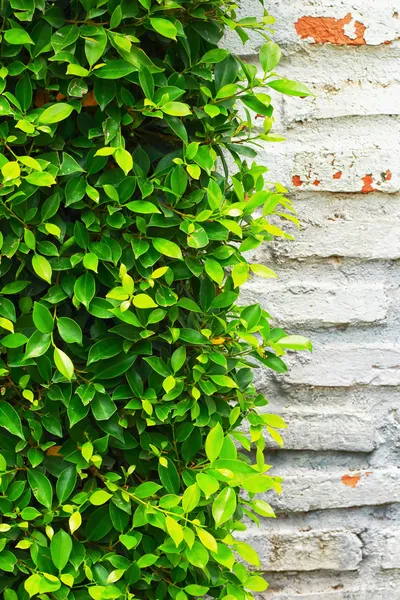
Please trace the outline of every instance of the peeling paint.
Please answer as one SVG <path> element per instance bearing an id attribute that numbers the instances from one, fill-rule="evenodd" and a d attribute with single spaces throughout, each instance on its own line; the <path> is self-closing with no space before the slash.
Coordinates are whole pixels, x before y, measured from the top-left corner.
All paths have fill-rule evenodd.
<path id="1" fill-rule="evenodd" d="M 294 186 L 298 187 L 302 186 L 304 182 L 301 180 L 300 176 L 296 175 L 292 177 L 292 181 Z"/>
<path id="2" fill-rule="evenodd" d="M 359 21 L 354 21 L 350 12 L 342 19 L 336 19 L 332 17 L 320 17 L 302 16 L 295 24 L 295 28 L 298 35 L 303 39 L 313 38 L 314 42 L 320 44 L 329 43 L 337 45 L 365 45 L 366 43 L 364 36 L 367 27 Z M 350 24 L 354 28 L 349 29 Z"/>
<path id="3" fill-rule="evenodd" d="M 372 185 L 374 180 L 371 174 L 366 174 L 362 179 L 364 185 L 363 186 L 361 190 L 362 193 L 370 193 L 374 191 L 375 191 L 375 189 Z"/>
<path id="4" fill-rule="evenodd" d="M 353 476 L 349 475 L 344 475 L 342 478 L 342 482 L 343 484 L 352 488 L 356 488 L 361 478 L 361 474 L 357 474 Z"/>

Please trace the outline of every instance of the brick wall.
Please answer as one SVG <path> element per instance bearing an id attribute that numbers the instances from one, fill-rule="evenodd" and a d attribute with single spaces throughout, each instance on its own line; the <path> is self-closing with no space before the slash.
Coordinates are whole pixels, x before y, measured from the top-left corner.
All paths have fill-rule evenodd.
<path id="1" fill-rule="evenodd" d="M 400 600 L 400 365 L 399 272 L 397 261 L 400 257 L 400 0 L 265 0 L 271 14 L 278 18 L 275 37 L 285 50 L 281 73 L 305 82 L 315 90 L 317 98 L 277 100 L 277 130 L 286 134 L 287 144 L 268 144 L 259 157 L 271 169 L 270 178 L 286 184 L 295 200 L 302 224 L 294 242 L 285 242 L 257 252 L 258 262 L 272 263 L 280 275 L 280 281 L 255 280 L 243 291 L 247 301 L 260 301 L 281 326 L 313 338 L 315 354 L 290 357 L 291 369 L 287 377 L 272 377 L 264 372 L 258 376 L 260 388 L 271 398 L 271 408 L 284 416 L 288 423 L 284 450 L 275 450 L 271 441 L 268 455 L 275 472 L 285 476 L 284 491 L 279 501 L 265 494 L 279 510 L 277 521 L 265 520 L 261 530 L 250 528 L 247 534 L 258 549 L 271 587 L 261 598 L 279 600 Z M 242 0 L 244 15 L 261 14 L 257 0 Z M 246 49 L 247 58 L 252 61 L 260 42 L 255 36 Z M 232 38 L 230 45 L 243 56 L 242 45 Z"/>

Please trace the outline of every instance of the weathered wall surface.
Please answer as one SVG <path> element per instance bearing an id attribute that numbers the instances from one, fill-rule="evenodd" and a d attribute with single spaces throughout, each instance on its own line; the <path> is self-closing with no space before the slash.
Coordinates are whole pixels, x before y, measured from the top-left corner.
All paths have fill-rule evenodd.
<path id="1" fill-rule="evenodd" d="M 289 425 L 283 451 L 270 450 L 275 473 L 283 474 L 286 481 L 281 499 L 272 501 L 279 513 L 278 521 L 264 521 L 262 530 L 250 529 L 248 534 L 259 551 L 271 587 L 261 598 L 279 600 L 400 600 L 400 274 L 397 262 L 400 256 L 400 0 L 268 0 L 268 9 L 278 20 L 275 39 L 283 46 L 285 57 L 281 72 L 312 85 L 318 97 L 305 99 L 284 99 L 278 104 L 277 129 L 285 132 L 287 143 L 268 145 L 260 157 L 271 170 L 271 179 L 286 183 L 295 201 L 303 225 L 294 242 L 282 243 L 258 252 L 258 262 L 273 263 L 280 276 L 279 282 L 256 279 L 244 290 L 247 300 L 259 301 L 286 328 L 313 338 L 315 354 L 291 358 L 290 375 L 273 379 L 265 373 L 259 377 L 260 386 L 271 399 L 271 407 L 285 417 Z M 257 0 L 243 2 L 245 15 L 261 14 Z M 250 59 L 261 43 L 255 36 L 246 53 Z M 237 52 L 243 55 L 241 44 L 231 40 Z"/>

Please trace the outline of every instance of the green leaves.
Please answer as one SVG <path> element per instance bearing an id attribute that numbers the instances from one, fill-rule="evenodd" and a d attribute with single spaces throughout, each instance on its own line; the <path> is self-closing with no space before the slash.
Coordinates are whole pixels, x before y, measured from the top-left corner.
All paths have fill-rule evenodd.
<path id="1" fill-rule="evenodd" d="M 176 39 L 177 31 L 176 27 L 172 24 L 169 20 L 160 18 L 151 18 L 150 23 L 154 30 L 159 33 L 163 36 L 172 39 Z"/>
<path id="2" fill-rule="evenodd" d="M 296 81 L 285 79 L 279 79 L 268 82 L 269 87 L 285 95 L 303 97 L 309 96 L 313 94 L 308 87 L 303 84 Z"/>
<path id="3" fill-rule="evenodd" d="M 71 319 L 67 317 L 60 317 L 57 321 L 57 328 L 60 335 L 63 340 L 68 343 L 73 343 L 82 344 L 82 331 L 80 327 L 76 322 Z"/>
<path id="4" fill-rule="evenodd" d="M 53 124 L 57 123 L 64 120 L 70 116 L 73 111 L 73 106 L 69 104 L 63 103 L 58 103 L 49 107 L 42 112 L 39 118 L 39 122 L 46 125 Z"/>
<path id="5" fill-rule="evenodd" d="M 124 60 L 112 60 L 107 63 L 94 71 L 95 76 L 102 79 L 110 79 L 114 80 L 123 78 L 135 71 L 135 67 L 130 63 Z"/>
<path id="6" fill-rule="evenodd" d="M 256 151 L 265 142 L 281 139 L 272 132 L 275 91 L 302 96 L 310 92 L 302 85 L 279 76 L 280 48 L 269 39 L 273 20 L 266 12 L 258 19 L 248 15 L 236 22 L 235 6 L 220 0 L 156 2 L 152 0 L 95 2 L 79 0 L 66 12 L 55 2 L 11 0 L 4 10 L 0 84 L 1 195 L 0 378 L 0 567 L 4 600 L 35 598 L 111 600 L 133 596 L 181 600 L 210 596 L 227 600 L 262 594 L 267 583 L 252 570 L 261 566 L 253 548 L 234 536 L 243 515 L 255 523 L 275 516 L 270 505 L 255 495 L 281 493 L 281 481 L 264 462 L 265 439 L 269 437 L 282 446 L 283 418 L 266 411 L 267 401 L 253 382 L 255 365 L 285 374 L 285 352 L 313 349 L 310 341 L 273 325 L 263 303 L 245 304 L 257 277 L 276 278 L 268 264 L 252 264 L 252 255 L 265 256 L 260 245 L 277 237 L 292 238 L 278 222 L 300 225 L 284 187 L 268 180 L 266 165 L 257 164 Z M 260 69 L 228 51 L 222 42 L 226 26 L 243 41 L 261 32 Z"/>
<path id="7" fill-rule="evenodd" d="M 265 44 L 261 47 L 259 56 L 261 65 L 265 73 L 269 73 L 275 69 L 281 60 L 282 54 L 281 50 L 277 44 L 271 41 Z"/>
<path id="8" fill-rule="evenodd" d="M 51 334 L 54 328 L 54 323 L 53 318 L 49 310 L 42 304 L 38 302 L 35 302 L 34 305 L 32 317 L 36 329 L 42 333 Z"/>
<path id="9" fill-rule="evenodd" d="M 155 238 L 151 240 L 155 249 L 162 254 L 168 257 L 180 260 L 183 260 L 183 258 L 181 250 L 177 244 L 168 240 L 160 238 Z"/>
<path id="10" fill-rule="evenodd" d="M 34 43 L 28 33 L 24 29 L 17 28 L 13 29 L 10 29 L 4 32 L 4 38 L 8 44 L 15 45 L 22 45 L 29 44 L 29 45 Z"/>
<path id="11" fill-rule="evenodd" d="M 212 514 L 215 521 L 216 528 L 220 526 L 231 518 L 235 512 L 237 503 L 236 494 L 233 488 L 227 487 L 217 496 L 212 505 Z"/>
<path id="12" fill-rule="evenodd" d="M 72 493 L 75 487 L 77 478 L 76 470 L 74 466 L 70 466 L 62 471 L 58 479 L 57 478 L 56 491 L 57 497 L 60 503 L 61 504 L 65 502 L 69 497 Z"/>
<path id="13" fill-rule="evenodd" d="M 36 274 L 42 279 L 51 284 L 52 274 L 52 268 L 48 260 L 43 256 L 35 254 L 32 259 L 32 266 Z"/>
<path id="14" fill-rule="evenodd" d="M 51 510 L 52 506 L 53 493 L 52 486 L 49 480 L 42 472 L 38 470 L 28 469 L 27 474 L 29 484 L 33 494 L 36 499 L 40 504 L 44 506 L 49 510 Z"/>
<path id="15" fill-rule="evenodd" d="M 96 286 L 94 277 L 91 273 L 87 272 L 78 278 L 75 283 L 74 288 L 74 293 L 78 301 L 80 302 L 88 309 L 89 305 L 95 294 L 95 290 Z"/>
<path id="16" fill-rule="evenodd" d="M 205 449 L 207 457 L 211 463 L 215 461 L 220 454 L 222 447 L 224 439 L 224 432 L 219 422 L 215 427 L 211 429 L 207 436 L 205 443 Z"/>
<path id="17" fill-rule="evenodd" d="M 25 440 L 25 438 L 22 430 L 22 426 L 20 418 L 18 414 L 11 404 L 4 400 L 0 400 L 0 427 L 4 428 L 10 433 L 18 437 L 23 440 Z"/>
<path id="18" fill-rule="evenodd" d="M 69 534 L 62 529 L 60 529 L 53 537 L 50 544 L 50 550 L 51 556 L 53 563 L 58 570 L 62 571 L 67 564 L 72 550 L 72 540 Z"/>
<path id="19" fill-rule="evenodd" d="M 74 366 L 71 360 L 67 354 L 63 351 L 56 347 L 54 349 L 53 358 L 57 369 L 66 379 L 70 381 L 74 374 Z"/>

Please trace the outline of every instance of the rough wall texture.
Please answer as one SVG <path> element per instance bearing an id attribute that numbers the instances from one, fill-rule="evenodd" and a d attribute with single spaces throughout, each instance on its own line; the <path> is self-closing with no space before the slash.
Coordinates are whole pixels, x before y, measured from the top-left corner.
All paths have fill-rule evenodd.
<path id="1" fill-rule="evenodd" d="M 399 272 L 397 261 L 400 257 L 400 0 L 267 0 L 268 10 L 279 19 L 275 35 L 285 52 L 282 73 L 308 83 L 316 90 L 317 98 L 282 100 L 277 115 L 277 129 L 285 132 L 287 143 L 266 146 L 262 159 L 271 169 L 271 179 L 285 183 L 296 201 L 302 227 L 294 242 L 276 244 L 272 250 L 258 252 L 257 258 L 278 268 L 280 281 L 250 283 L 245 290 L 246 300 L 259 301 L 276 318 L 276 322 L 314 339 L 315 354 L 293 358 L 289 376 L 273 380 L 264 373 L 259 376 L 260 387 L 270 395 L 272 408 L 286 417 L 289 425 L 283 451 L 270 450 L 274 471 L 285 476 L 284 492 L 279 500 L 271 499 L 280 514 L 277 522 L 265 521 L 261 531 L 251 529 L 248 534 L 258 549 L 271 586 L 262 599 L 287 600 L 400 600 L 400 363 Z M 246 0 L 243 12 L 248 16 L 260 10 L 257 0 Z M 261 43 L 255 38 L 247 51 L 249 61 Z M 231 39 L 236 52 L 244 54 L 240 45 Z"/>

